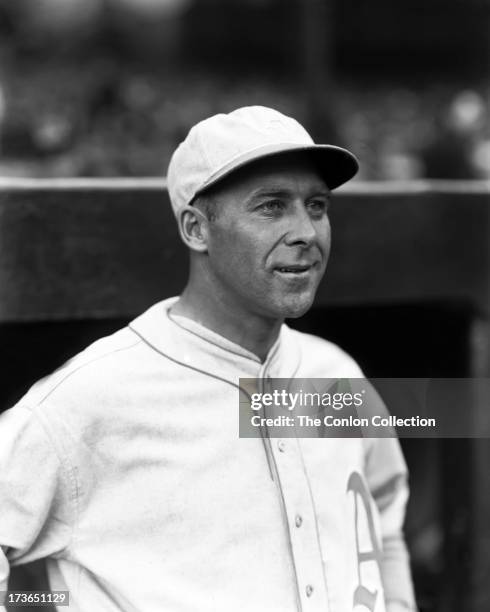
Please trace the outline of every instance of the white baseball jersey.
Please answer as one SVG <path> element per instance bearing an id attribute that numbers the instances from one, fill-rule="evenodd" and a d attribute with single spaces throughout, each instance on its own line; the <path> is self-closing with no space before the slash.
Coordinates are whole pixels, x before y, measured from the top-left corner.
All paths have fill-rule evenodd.
<path id="1" fill-rule="evenodd" d="M 169 318 L 168 310 L 176 298 L 157 304 L 120 331 L 93 344 L 52 375 L 36 384 L 17 406 L 0 416 L 0 589 L 6 589 L 9 566 L 47 557 L 51 588 L 70 590 L 70 612 L 299 612 L 384 612 L 386 599 L 414 602 L 401 530 L 407 493 L 405 465 L 396 439 L 271 439 L 267 454 L 262 439 L 241 439 L 238 435 L 238 378 L 243 377 L 354 377 L 362 375 L 355 362 L 332 343 L 284 327 L 263 364 L 254 354 L 189 320 Z"/>

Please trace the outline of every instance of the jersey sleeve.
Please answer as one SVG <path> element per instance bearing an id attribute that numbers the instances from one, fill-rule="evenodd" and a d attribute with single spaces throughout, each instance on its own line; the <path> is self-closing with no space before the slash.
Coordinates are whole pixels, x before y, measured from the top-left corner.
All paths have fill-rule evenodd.
<path id="1" fill-rule="evenodd" d="M 0 415 L 0 590 L 6 590 L 10 566 L 26 563 L 42 558 L 59 554 L 69 543 L 71 531 L 71 501 L 74 497 L 69 468 L 66 464 L 42 418 L 28 407 L 18 405 Z"/>
<path id="2" fill-rule="evenodd" d="M 408 487 L 408 473 L 398 439 L 394 437 L 388 438 L 371 438 L 364 441 L 368 444 L 366 456 L 365 474 L 370 490 L 379 512 L 381 527 L 383 554 L 381 570 L 386 602 L 395 601 L 405 604 L 408 610 L 416 610 L 415 598 L 412 581 L 408 554 L 403 533 L 403 526 L 405 515 L 405 510 L 409 492 Z"/>

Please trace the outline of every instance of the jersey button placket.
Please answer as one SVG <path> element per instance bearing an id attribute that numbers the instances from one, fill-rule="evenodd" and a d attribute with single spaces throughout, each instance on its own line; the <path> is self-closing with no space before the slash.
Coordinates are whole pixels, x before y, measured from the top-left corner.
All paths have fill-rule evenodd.
<path id="1" fill-rule="evenodd" d="M 276 440 L 272 447 L 285 509 L 288 518 L 287 527 L 289 533 L 297 582 L 298 592 L 303 612 L 329 612 L 330 608 L 326 588 L 323 562 L 316 525 L 315 510 L 309 487 L 307 474 L 304 467 L 298 439 L 292 438 L 286 440 L 282 439 Z"/>

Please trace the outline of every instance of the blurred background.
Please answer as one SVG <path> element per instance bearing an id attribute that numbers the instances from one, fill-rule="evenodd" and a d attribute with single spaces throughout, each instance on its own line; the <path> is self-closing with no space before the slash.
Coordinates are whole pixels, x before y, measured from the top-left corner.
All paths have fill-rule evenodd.
<path id="1" fill-rule="evenodd" d="M 328 140 L 351 148 L 362 161 L 359 179 L 482 178 L 489 176 L 490 143 L 488 129 L 488 32 L 490 8 L 489 0 L 241 0 L 0 0 L 0 175 L 11 176 L 162 176 L 172 151 L 193 123 L 211 114 L 254 103 L 270 105 L 305 122 L 317 140 Z"/>
<path id="2" fill-rule="evenodd" d="M 321 289 L 316 308 L 294 326 L 338 342 L 358 359 L 367 375 L 381 377 L 447 377 L 490 376 L 490 303 L 488 190 L 480 181 L 490 178 L 489 85 L 488 81 L 490 0 L 105 0 L 0 0 L 0 179 L 6 187 L 0 193 L 0 369 L 6 375 L 0 389 L 0 411 L 13 404 L 31 384 L 97 337 L 112 332 L 153 301 L 179 292 L 185 278 L 185 255 L 178 244 L 172 218 L 161 206 L 161 188 L 142 183 L 100 190 L 94 182 L 84 188 L 29 185 L 31 177 L 164 177 L 171 153 L 194 123 L 210 115 L 250 104 L 269 105 L 304 122 L 316 141 L 346 146 L 359 157 L 362 170 L 340 199 L 344 206 L 332 210 L 335 244 L 325 290 Z M 420 612 L 485 612 L 490 609 L 490 495 L 486 473 L 490 454 L 489 440 L 402 440 L 411 472 L 412 492 L 406 527 Z M 46 588 L 43 563 L 13 570 L 10 588 Z M 474 418 L 488 419 L 486 406 Z M 423 183 L 424 179 L 444 179 L 445 183 Z"/>

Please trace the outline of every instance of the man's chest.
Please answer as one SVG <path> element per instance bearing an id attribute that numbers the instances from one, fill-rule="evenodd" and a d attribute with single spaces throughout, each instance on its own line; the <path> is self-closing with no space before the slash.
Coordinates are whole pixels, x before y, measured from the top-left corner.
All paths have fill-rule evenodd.
<path id="1" fill-rule="evenodd" d="M 75 547 L 82 552 L 92 545 L 94 532 L 108 545 L 125 541 L 129 548 L 144 550 L 147 568 L 158 568 L 158 572 L 185 589 L 186 584 L 204 597 L 208 586 L 219 582 L 223 600 L 239 593 L 256 601 L 279 602 L 277 609 L 292 610 L 298 597 L 304 609 L 341 611 L 353 609 L 356 593 L 370 593 L 372 606 L 368 610 L 383 611 L 378 562 L 380 551 L 377 514 L 363 475 L 364 463 L 362 441 L 357 439 L 242 439 L 238 437 L 238 390 L 230 385 L 217 385 L 212 380 L 182 389 L 176 379 L 170 384 L 149 385 L 144 403 L 125 397 L 118 422 L 105 423 L 91 452 L 89 467 L 91 487 L 85 489 Z M 252 582 L 256 586 L 253 595 L 247 586 Z"/>

